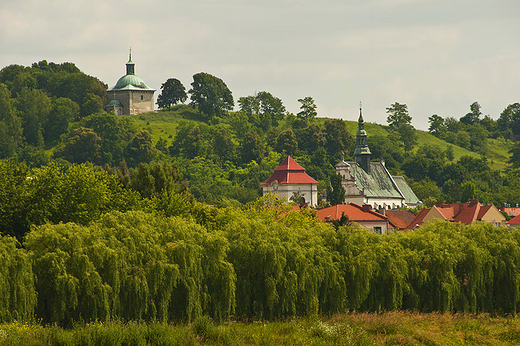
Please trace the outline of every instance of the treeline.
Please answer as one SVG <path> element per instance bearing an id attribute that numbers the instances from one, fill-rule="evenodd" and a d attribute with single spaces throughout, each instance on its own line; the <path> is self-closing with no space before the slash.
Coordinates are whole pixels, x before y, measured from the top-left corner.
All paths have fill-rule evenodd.
<path id="1" fill-rule="evenodd" d="M 41 61 L 29 67 L 14 65 L 7 66 L 0 71 L 0 158 L 7 158 L 16 157 L 23 161 L 39 164 L 44 163 L 48 160 L 42 150 L 46 146 L 55 145 L 63 134 L 67 132 L 69 123 L 76 121 L 91 114 L 102 111 L 106 103 L 106 85 L 94 77 L 89 76 L 83 73 L 72 63 L 57 64 Z"/>
<path id="2" fill-rule="evenodd" d="M 70 223 L 35 227 L 25 238 L 21 249 L 13 238 L 4 235 L 0 242 L 0 278 L 1 284 L 0 317 L 1 321 L 40 319 L 45 323 L 65 325 L 96 320 L 192 321 L 196 317 L 206 314 L 218 321 L 231 318 L 273 320 L 287 317 L 339 313 L 347 311 L 385 311 L 398 309 L 503 314 L 515 314 L 520 305 L 520 236 L 518 232 L 481 223 L 468 226 L 446 222 L 431 223 L 413 231 L 396 233 L 383 237 L 353 225 L 334 228 L 317 220 L 310 212 L 284 211 L 279 207 L 267 208 L 263 199 L 246 210 L 201 207 L 189 217 L 168 217 L 140 211 L 108 213 L 86 226 Z"/>
<path id="3" fill-rule="evenodd" d="M 163 117 L 177 123 L 174 130 L 161 138 L 145 129 L 138 131 L 134 120 L 128 117 L 118 117 L 103 110 L 106 100 L 106 85 L 94 77 L 85 75 L 72 63 L 55 64 L 42 61 L 29 67 L 15 65 L 7 66 L 0 71 L 0 158 L 8 158 L 31 167 L 43 167 L 54 161 L 62 166 L 89 162 L 114 172 L 126 179 L 132 179 L 135 169 L 142 163 L 164 162 L 175 166 L 195 200 L 217 206 L 239 206 L 255 200 L 262 195 L 260 185 L 286 156 L 291 154 L 307 173 L 320 182 L 319 193 L 326 190 L 335 171 L 334 167 L 344 151 L 346 160 L 353 160 L 355 123 L 350 124 L 340 119 L 317 119 L 318 110 L 311 96 L 299 99 L 300 111 L 294 114 L 287 111 L 281 99 L 266 91 L 237 98 L 237 111 L 232 111 L 235 101 L 231 92 L 222 80 L 207 73 L 196 73 L 187 94 L 181 82 L 172 78 L 162 85 L 159 105 L 164 109 L 158 113 L 140 116 L 150 122 Z M 389 172 L 407 177 L 419 198 L 429 206 L 439 201 L 464 202 L 477 198 L 483 202 L 498 205 L 520 203 L 520 173 L 520 142 L 511 142 L 519 139 L 520 107 L 518 103 L 507 106 L 496 121 L 482 114 L 480 105 L 476 102 L 470 105 L 470 112 L 458 119 L 434 115 L 430 117 L 430 133 L 454 144 L 482 154 L 481 158 L 463 157 L 456 160 L 452 146 L 446 150 L 432 144 L 420 145 L 406 104 L 395 102 L 386 109 L 388 125 L 381 130 L 368 133 L 368 143 L 374 160 L 384 159 Z M 492 169 L 492 163 L 485 159 L 490 138 L 502 138 L 510 154 L 510 168 L 501 171 Z M 188 99 L 190 94 L 190 105 L 171 106 Z M 123 181 L 124 188 L 132 188 Z M 357 113 L 348 118 L 357 119 Z"/>
<path id="4" fill-rule="evenodd" d="M 498 119 L 494 120 L 490 115 L 484 115 L 481 111 L 481 105 L 477 102 L 470 104 L 470 112 L 458 119 L 451 117 L 444 118 L 436 114 L 429 117 L 429 132 L 435 136 L 461 147 L 483 154 L 487 151 L 488 138 L 500 138 L 517 142 L 520 138 L 520 103 L 514 103 L 507 106 L 500 115 Z"/>

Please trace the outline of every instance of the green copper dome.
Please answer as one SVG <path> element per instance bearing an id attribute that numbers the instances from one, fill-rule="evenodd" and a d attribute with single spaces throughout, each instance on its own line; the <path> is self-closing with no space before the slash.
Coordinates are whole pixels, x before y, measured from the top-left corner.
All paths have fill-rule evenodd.
<path id="1" fill-rule="evenodd" d="M 143 79 L 135 74 L 135 64 L 131 60 L 131 54 L 129 60 L 126 65 L 126 75 L 119 79 L 114 87 L 108 89 L 108 91 L 121 90 L 145 90 L 156 91 L 145 84 Z"/>
<path id="2" fill-rule="evenodd" d="M 147 86 L 143 79 L 140 77 L 136 75 L 125 75 L 118 80 L 116 84 L 111 90 L 131 89 L 136 88 L 144 90 L 153 90 L 148 86 Z"/>

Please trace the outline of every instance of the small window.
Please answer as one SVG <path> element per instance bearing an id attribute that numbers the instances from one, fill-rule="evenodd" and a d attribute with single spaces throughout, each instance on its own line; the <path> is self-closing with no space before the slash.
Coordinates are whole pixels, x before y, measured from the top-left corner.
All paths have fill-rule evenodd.
<path id="1" fill-rule="evenodd" d="M 374 228 L 374 232 L 381 235 L 382 233 L 382 228 L 380 227 L 374 227 L 373 230 Z"/>
<path id="2" fill-rule="evenodd" d="M 141 100 L 144 100 L 144 96 L 142 94 L 141 96 Z"/>

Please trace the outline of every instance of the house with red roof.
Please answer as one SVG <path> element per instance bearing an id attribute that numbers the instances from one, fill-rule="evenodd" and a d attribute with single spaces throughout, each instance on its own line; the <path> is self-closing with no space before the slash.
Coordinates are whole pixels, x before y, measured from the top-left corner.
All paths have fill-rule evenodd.
<path id="1" fill-rule="evenodd" d="M 273 193 L 279 197 L 284 198 L 288 201 L 294 196 L 298 194 L 304 198 L 302 202 L 310 206 L 314 206 L 318 203 L 317 188 L 318 182 L 306 173 L 304 168 L 297 163 L 291 156 L 287 156 L 287 158 L 275 169 L 273 174 L 265 181 L 261 185 L 263 189 L 263 194 Z"/>
<path id="2" fill-rule="evenodd" d="M 477 221 L 483 221 L 492 223 L 497 227 L 506 225 L 506 220 L 502 213 L 492 204 L 488 205 L 484 205 L 479 202 L 477 198 L 467 203 L 456 203 L 448 204 L 441 202 L 429 209 L 423 209 L 417 214 L 415 218 L 406 229 L 413 229 L 433 219 L 439 219 L 454 222 L 460 222 L 466 224 L 471 224 Z"/>
<path id="3" fill-rule="evenodd" d="M 388 234 L 389 230 L 396 227 L 389 221 L 388 217 L 373 210 L 372 211 L 371 205 L 361 205 L 354 203 L 349 204 L 340 204 L 326 208 L 321 209 L 316 212 L 317 217 L 321 220 L 327 222 L 331 222 L 334 220 L 339 220 L 344 213 L 349 219 L 349 221 L 356 222 L 362 226 L 370 229 L 379 234 Z"/>
<path id="4" fill-rule="evenodd" d="M 384 210 L 383 208 L 384 215 L 388 217 L 389 221 L 394 225 L 397 230 L 404 230 L 412 223 L 416 216 L 411 210 L 407 209 L 400 209 Z"/>
<path id="5" fill-rule="evenodd" d="M 510 220 L 506 222 L 507 226 L 510 228 L 520 228 L 520 215 L 517 215 Z"/>

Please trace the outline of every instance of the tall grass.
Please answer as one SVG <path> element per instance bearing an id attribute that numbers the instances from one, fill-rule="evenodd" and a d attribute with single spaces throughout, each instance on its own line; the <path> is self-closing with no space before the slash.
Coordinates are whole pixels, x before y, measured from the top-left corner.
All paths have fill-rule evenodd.
<path id="1" fill-rule="evenodd" d="M 165 345 L 331 345 L 357 345 L 361 346 L 384 345 L 520 345 L 520 320 L 515 317 L 492 317 L 486 314 L 477 315 L 461 314 L 422 313 L 403 311 L 393 311 L 382 313 L 359 313 L 339 314 L 329 318 L 312 317 L 273 322 L 257 321 L 247 323 L 234 321 L 217 325 L 207 316 L 199 317 L 190 324 L 175 325 L 155 322 L 149 323 L 97 322 L 78 325 L 68 329 L 55 326 L 44 327 L 40 325 L 14 322 L 0 325 L 0 345 L 37 345 L 41 346 L 52 345 L 82 346 L 99 345 L 121 346 L 132 345 L 140 346 Z"/>

